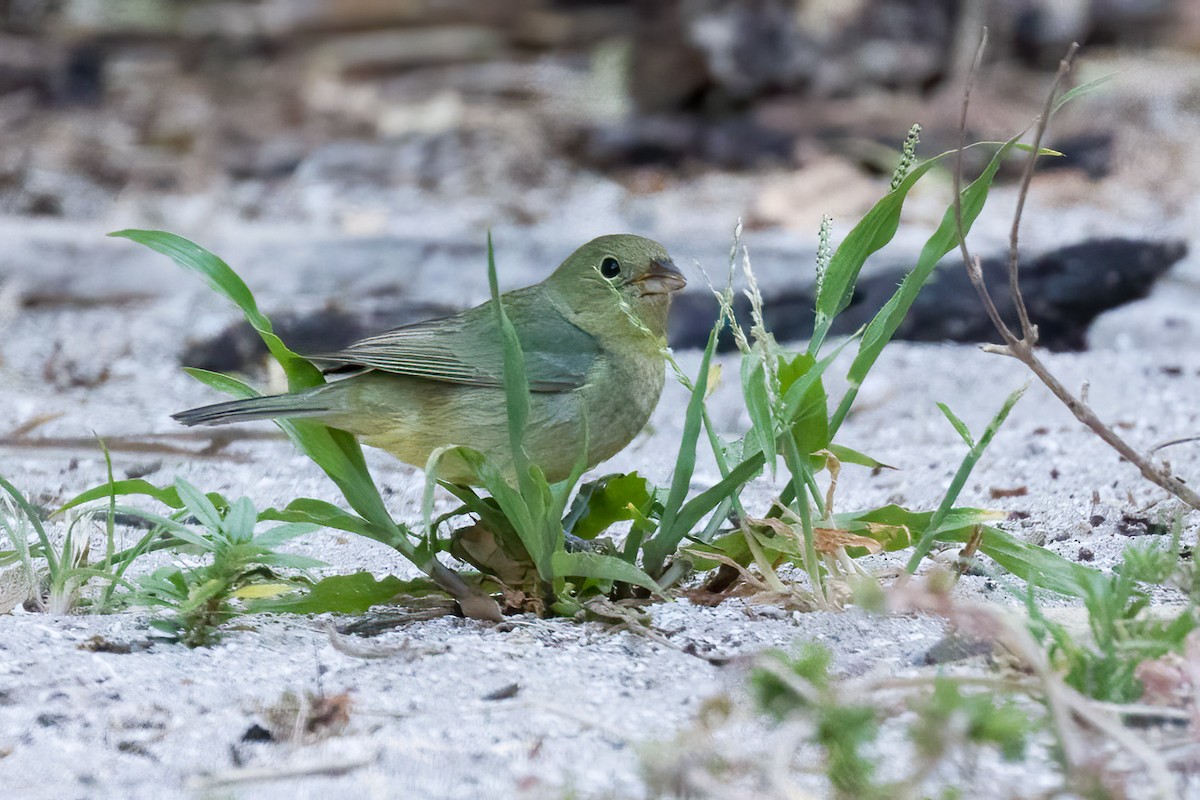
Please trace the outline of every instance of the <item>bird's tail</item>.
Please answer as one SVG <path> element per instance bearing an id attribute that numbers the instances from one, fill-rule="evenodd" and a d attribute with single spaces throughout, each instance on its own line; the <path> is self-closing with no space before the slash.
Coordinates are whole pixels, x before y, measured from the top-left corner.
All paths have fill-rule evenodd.
<path id="1" fill-rule="evenodd" d="M 317 402 L 311 395 L 299 394 L 267 396 L 231 401 L 187 410 L 172 415 L 172 418 L 186 426 L 204 425 L 209 426 L 283 417 L 287 418 L 319 415 L 328 412 L 329 408 Z"/>

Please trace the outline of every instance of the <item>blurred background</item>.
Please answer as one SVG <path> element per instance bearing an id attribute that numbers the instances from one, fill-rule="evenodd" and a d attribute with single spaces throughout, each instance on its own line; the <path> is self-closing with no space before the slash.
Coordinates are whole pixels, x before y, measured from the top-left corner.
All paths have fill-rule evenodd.
<path id="1" fill-rule="evenodd" d="M 1080 41 L 1089 59 L 1176 57 L 1195 71 L 1200 49 L 1200 3 L 1187 0 L 414 0 L 0 0 L 0 213 L 71 219 L 105 218 L 132 204 L 130 215 L 193 226 L 211 215 L 302 222 L 360 234 L 405 227 L 399 218 L 439 211 L 446 226 L 478 231 L 483 225 L 630 211 L 627 203 L 705 174 L 757 172 L 775 179 L 756 183 L 751 201 L 722 213 L 725 229 L 741 213 L 752 227 L 794 226 L 812 231 L 821 214 L 853 209 L 858 178 L 890 174 L 899 144 L 912 121 L 925 124 L 927 155 L 953 144 L 962 78 L 984 23 L 990 27 L 991 44 L 972 133 L 999 138 L 1035 115 L 1047 78 L 1071 41 Z M 1099 120 L 1089 112 L 1087 134 L 1075 137 L 1072 159 L 1093 180 L 1107 173 L 1120 119 Z M 190 196 L 207 199 L 178 207 L 167 201 Z M 780 178 L 801 171 L 803 187 Z M 664 223 L 648 212 L 648 227 Z"/>
<path id="2" fill-rule="evenodd" d="M 1070 107 L 1053 129 L 1050 144 L 1068 154 L 1042 165 L 1026 240 L 1040 250 L 1114 233 L 1165 238 L 1196 229 L 1200 170 L 1200 4 L 1194 0 L 165 0 L 0 0 L 0 240 L 0 271 L 36 277 L 38 263 L 60 264 L 56 276 L 96 269 L 79 255 L 104 232 L 120 226 L 165 227 L 214 246 L 276 236 L 298 252 L 241 254 L 246 269 L 315 271 L 334 260 L 351 270 L 385 262 L 393 272 L 428 257 L 480 276 L 484 229 L 497 229 L 501 251 L 530 266 L 514 283 L 543 275 L 575 245 L 595 235 L 627 229 L 662 239 L 685 265 L 696 259 L 722 272 L 735 220 L 743 218 L 765 266 L 783 282 L 807 280 L 821 214 L 832 214 L 841 233 L 885 191 L 905 133 L 914 121 L 924 124 L 920 154 L 931 155 L 956 145 L 962 86 L 983 25 L 990 29 L 990 44 L 974 99 L 969 137 L 1005 139 L 1038 114 L 1058 61 L 1073 40 L 1085 45 L 1075 80 L 1114 74 L 1104 90 Z M 914 253 L 946 207 L 949 175 L 939 174 L 913 198 L 897 245 Z M 1003 249 L 1006 220 L 978 226 L 984 248 Z M 482 299 L 482 279 L 470 297 L 428 287 L 425 298 L 449 303 Z M 423 242 L 422 248 L 355 251 L 352 242 Z M 56 249 L 60 230 L 78 235 L 75 246 Z M 1019 163 L 1000 177 L 1011 188 Z M 307 281 L 313 292 L 337 289 Z M 25 247 L 30 230 L 43 238 Z"/>

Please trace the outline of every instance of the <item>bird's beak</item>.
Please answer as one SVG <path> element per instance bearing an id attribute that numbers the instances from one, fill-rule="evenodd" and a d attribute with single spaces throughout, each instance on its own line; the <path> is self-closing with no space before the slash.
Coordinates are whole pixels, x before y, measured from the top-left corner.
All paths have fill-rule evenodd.
<path id="1" fill-rule="evenodd" d="M 638 285 L 641 295 L 666 294 L 682 289 L 686 284 L 686 280 L 670 258 L 660 259 L 652 259 L 648 270 L 634 281 Z"/>

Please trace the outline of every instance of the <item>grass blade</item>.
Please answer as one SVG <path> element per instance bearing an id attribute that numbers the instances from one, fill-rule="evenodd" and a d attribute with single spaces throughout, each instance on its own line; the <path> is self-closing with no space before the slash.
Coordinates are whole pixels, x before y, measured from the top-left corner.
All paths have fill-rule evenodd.
<path id="1" fill-rule="evenodd" d="M 528 479 L 530 463 L 523 446 L 524 436 L 529 413 L 529 389 L 526 372 L 524 355 L 515 329 L 508 317 L 500 299 L 492 238 L 489 230 L 487 244 L 489 290 L 501 333 L 503 348 L 503 373 L 509 438 L 512 451 L 513 465 L 518 481 L 523 487 Z"/>
<path id="2" fill-rule="evenodd" d="M 201 276 L 210 287 L 238 307 L 266 344 L 271 353 L 282 364 L 292 392 L 324 384 L 324 379 L 320 370 L 287 347 L 274 333 L 269 319 L 259 309 L 253 295 L 240 276 L 221 259 L 198 245 L 178 235 L 163 231 L 128 229 L 108 234 L 109 236 L 128 239 L 165 255 L 181 266 Z"/>
<path id="3" fill-rule="evenodd" d="M 831 429 L 836 432 L 848 412 L 866 376 L 903 321 L 922 288 L 943 256 L 958 245 L 958 227 L 954 208 L 952 204 L 946 211 L 938 228 L 924 245 L 915 266 L 905 277 L 900 286 L 866 327 L 857 353 L 847 373 L 849 386 L 831 420 Z M 963 190 L 961 200 L 963 228 L 964 235 L 968 232 L 982 210 L 995 175 L 1007 153 L 1017 144 L 1020 134 L 1000 146 L 981 175 Z"/>
<path id="4" fill-rule="evenodd" d="M 554 553 L 551 560 L 552 567 L 556 575 L 617 581 L 639 586 L 649 590 L 659 597 L 663 596 L 662 589 L 648 574 L 631 563 L 622 559 L 596 552 L 568 552 L 560 550 Z"/>
<path id="5" fill-rule="evenodd" d="M 1082 599 L 1087 597 L 1094 577 L 1101 575 L 1095 570 L 1067 559 L 1045 548 L 1022 541 L 999 529 L 991 526 L 982 526 L 983 535 L 979 545 L 979 551 L 991 558 L 1002 568 L 1033 586 Z M 967 543 L 974 535 L 974 529 L 959 528 L 953 531 L 934 532 L 936 541 Z"/>
<path id="6" fill-rule="evenodd" d="M 949 153 L 944 153 L 914 166 L 895 189 L 891 190 L 864 215 L 833 254 L 820 284 L 815 306 L 816 316 L 808 353 L 815 356 L 819 352 L 834 318 L 850 304 L 859 274 L 868 257 L 888 244 L 898 229 L 900 214 L 908 193 L 920 178 Z"/>
<path id="7" fill-rule="evenodd" d="M 352 435 L 309 421 L 280 420 L 274 420 L 299 449 L 311 458 L 337 485 L 352 508 L 379 528 L 389 531 L 389 539 L 398 550 L 425 571 L 445 572 L 417 553 L 407 530 L 400 527 L 392 519 L 369 473 L 359 445 Z M 212 253 L 182 237 L 162 231 L 124 230 L 109 235 L 131 240 L 166 255 L 184 268 L 201 276 L 208 285 L 239 308 L 287 374 L 290 390 L 298 391 L 323 384 L 325 379 L 319 369 L 287 347 L 274 333 L 270 320 L 262 313 L 249 289 L 233 269 Z M 201 370 L 189 370 L 189 374 L 207 384 L 241 398 L 258 396 L 258 392 L 237 379 Z"/>
<path id="8" fill-rule="evenodd" d="M 1010 394 L 976 443 L 969 451 L 956 473 L 948 490 L 930 522 L 928 529 L 919 540 L 906 566 L 907 572 L 912 573 L 928 553 L 945 518 L 952 508 L 974 467 L 1017 402 L 1026 390 L 1025 386 Z"/>
<path id="9" fill-rule="evenodd" d="M 746 409 L 750 419 L 753 432 L 764 458 L 764 462 L 773 476 L 776 472 L 777 452 L 776 433 L 767 383 L 767 372 L 763 361 L 764 357 L 763 348 L 755 348 L 742 357 L 741 380 Z"/>
<path id="10" fill-rule="evenodd" d="M 223 530 L 222 518 L 215 504 L 183 478 L 176 478 L 174 485 L 179 497 L 189 512 L 196 517 L 202 526 L 215 533 Z"/>
<path id="11" fill-rule="evenodd" d="M 52 575 L 58 571 L 59 561 L 55 554 L 54 549 L 38 515 L 37 510 L 14 485 L 0 475 L 0 486 L 11 498 L 18 508 L 27 518 L 36 533 L 43 550 L 43 556 L 47 561 L 49 570 Z M 14 546 L 19 547 L 16 542 L 16 536 L 12 535 Z"/>
<path id="12" fill-rule="evenodd" d="M 659 574 L 665 560 L 676 548 L 688 529 L 681 529 L 677 518 L 686 496 L 695 467 L 697 444 L 703 422 L 704 402 L 712 356 L 716 347 L 718 328 L 714 326 L 702 356 L 700 367 L 686 411 L 681 441 L 671 484 L 662 514 L 658 532 L 643 544 L 643 561 L 646 572 L 652 576 Z"/>
<path id="13" fill-rule="evenodd" d="M 975 442 L 966 424 L 944 403 L 938 401 L 937 405 L 947 419 L 970 449 L 975 446 Z"/>

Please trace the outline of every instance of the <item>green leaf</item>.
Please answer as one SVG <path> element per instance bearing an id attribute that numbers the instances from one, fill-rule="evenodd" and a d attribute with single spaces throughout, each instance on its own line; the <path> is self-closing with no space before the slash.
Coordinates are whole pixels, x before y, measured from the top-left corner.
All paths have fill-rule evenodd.
<path id="1" fill-rule="evenodd" d="M 399 594 L 421 595 L 431 593 L 432 589 L 426 580 L 404 581 L 390 574 L 378 580 L 370 572 L 361 572 L 349 575 L 327 576 L 302 593 L 247 602 L 248 611 L 255 612 L 310 614 L 327 613 L 362 614 L 374 606 L 388 603 Z"/>
<path id="2" fill-rule="evenodd" d="M 763 468 L 761 453 L 752 456 L 734 467 L 726 477 L 713 486 L 690 499 L 680 510 L 676 518 L 675 527 L 679 537 L 672 541 L 663 542 L 673 551 L 685 535 L 698 525 L 702 518 L 724 500 L 735 495 L 743 485 L 758 475 Z"/>
<path id="3" fill-rule="evenodd" d="M 790 384 L 788 388 L 782 392 L 781 406 L 778 416 L 782 424 L 787 425 L 797 420 L 813 386 L 819 382 L 828 366 L 838 357 L 844 348 L 854 341 L 854 337 L 846 337 L 833 351 L 810 366 Z M 837 430 L 832 425 L 830 430 Z"/>
<path id="4" fill-rule="evenodd" d="M 722 563 L 714 559 L 706 559 L 702 556 L 707 553 L 721 554 L 744 566 L 749 564 L 753 559 L 753 555 L 749 548 L 745 534 L 738 528 L 707 543 L 703 542 L 694 542 L 688 545 L 685 550 L 694 560 L 696 568 L 700 570 L 710 570 L 719 567 Z"/>
<path id="5" fill-rule="evenodd" d="M 1070 596 L 1082 598 L 1086 597 L 1093 577 L 1104 578 L 1098 571 L 1069 560 L 1045 548 L 1022 541 L 999 529 L 991 526 L 982 526 L 983 535 L 979 547 L 980 552 L 993 559 L 999 566 L 1033 586 Z M 971 539 L 975 532 L 973 528 L 960 528 L 955 530 L 937 532 L 935 537 L 938 541 L 965 543 Z"/>
<path id="6" fill-rule="evenodd" d="M 0 486 L 10 497 L 34 529 L 42 549 L 42 555 L 46 560 L 52 575 L 58 572 L 60 564 L 40 519 L 37 511 L 27 499 L 15 486 L 2 476 L 0 476 Z M 17 549 L 24 552 L 27 561 L 28 555 L 26 542 L 16 543 L 19 537 L 10 531 L 10 538 Z M 101 496 L 107 497 L 110 484 L 103 485 L 104 492 Z"/>
<path id="7" fill-rule="evenodd" d="M 543 522 L 552 541 L 555 549 L 559 549 L 565 541 L 563 517 L 572 492 L 587 469 L 587 457 L 589 434 L 588 417 L 583 399 L 579 397 L 580 421 L 582 428 L 584 446 L 571 471 L 567 478 L 555 484 L 548 486 L 549 490 L 550 500 L 543 512 Z"/>
<path id="8" fill-rule="evenodd" d="M 220 532 L 223 528 L 221 516 L 214 504 L 203 494 L 181 477 L 177 477 L 174 482 L 175 487 L 182 502 L 203 527 L 214 533 Z"/>
<path id="9" fill-rule="evenodd" d="M 231 376 L 198 368 L 184 367 L 184 372 L 198 381 L 210 387 L 239 399 L 246 399 L 261 396 L 260 392 L 244 382 Z"/>
<path id="10" fill-rule="evenodd" d="M 853 464 L 874 469 L 897 469 L 851 448 L 837 444 L 830 444 L 827 448 L 842 464 Z"/>
<path id="11" fill-rule="evenodd" d="M 606 475 L 581 487 L 564 522 L 564 528 L 573 535 L 585 539 L 593 539 L 617 522 L 631 520 L 647 515 L 656 498 L 654 486 L 635 472 L 627 474 Z"/>
<path id="12" fill-rule="evenodd" d="M 337 485 L 351 506 L 378 528 L 389 532 L 388 542 L 424 570 L 436 568 L 419 557 L 407 534 L 392 519 L 369 474 L 360 446 L 351 434 L 308 421 L 274 420 L 299 449 L 311 458 Z M 124 230 L 110 235 L 129 239 L 166 255 L 182 267 L 199 275 L 216 291 L 231 301 L 241 310 L 285 371 L 291 391 L 301 391 L 324 383 L 322 372 L 305 359 L 287 348 L 273 332 L 270 321 L 259 309 L 248 287 L 225 262 L 201 247 L 177 235 L 160 231 Z M 207 384 L 240 397 L 257 396 L 255 390 L 236 379 L 193 369 L 189 374 Z"/>
<path id="13" fill-rule="evenodd" d="M 380 527 L 358 515 L 347 511 L 326 501 L 310 498 L 299 498 L 292 501 L 284 509 L 268 508 L 258 514 L 259 521 L 275 521 L 291 523 L 306 523 L 322 527 L 335 529 L 357 534 L 393 546 L 391 530 Z"/>
<path id="14" fill-rule="evenodd" d="M 68 501 L 54 512 L 55 516 L 71 509 L 101 499 L 108 499 L 111 493 L 118 497 L 134 495 L 148 496 L 174 509 L 180 509 L 184 505 L 175 486 L 158 487 L 142 479 L 130 479 L 102 485 L 86 490 Z M 210 502 L 219 508 L 228 507 L 229 503 L 220 493 L 210 492 L 206 496 Z"/>
<path id="15" fill-rule="evenodd" d="M 847 373 L 849 387 L 832 418 L 831 427 L 834 432 L 838 430 L 868 373 L 903 321 L 922 288 L 943 256 L 958 245 L 959 233 L 954 204 L 948 207 L 938 228 L 925 244 L 913 269 L 905 277 L 901 284 L 868 325 L 862 337 L 858 352 Z M 1005 157 L 1023 133 L 1000 145 L 980 176 L 961 192 L 962 235 L 969 231 L 982 209 L 995 175 Z M 894 215 L 897 222 L 903 197 L 891 201 L 886 212 Z M 904 179 L 907 184 L 920 167 Z M 881 204 L 892 197 L 893 191 Z M 950 154 L 944 152 L 938 159 Z"/>
<path id="16" fill-rule="evenodd" d="M 247 320 L 259 334 L 274 357 L 279 361 L 288 377 L 290 390 L 294 392 L 324 384 L 324 379 L 320 370 L 291 350 L 274 334 L 270 321 L 259 309 L 252 293 L 239 276 L 223 261 L 208 251 L 183 237 L 163 231 L 141 230 L 124 230 L 108 234 L 114 237 L 125 238 L 150 248 L 167 256 L 183 267 L 201 276 L 212 289 L 228 299 L 243 312 Z"/>
<path id="17" fill-rule="evenodd" d="M 743 356 L 741 364 L 741 380 L 746 409 L 751 421 L 753 435 L 763 455 L 765 464 L 774 476 L 777 460 L 777 447 L 774 418 L 772 412 L 767 382 L 767 373 L 763 361 L 764 355 L 761 348 L 755 347 L 750 353 Z"/>
<path id="18" fill-rule="evenodd" d="M 160 515 L 140 508 L 118 504 L 113 508 L 116 512 L 140 519 L 150 524 L 150 526 L 160 528 L 164 531 L 174 534 L 180 532 L 190 532 L 189 528 L 183 523 L 176 519 Z"/>
<path id="19" fill-rule="evenodd" d="M 275 547 L 300 536 L 306 535 L 319 529 L 318 525 L 306 522 L 290 522 L 273 527 L 253 537 L 253 542 L 259 546 L 269 548 Z"/>
<path id="20" fill-rule="evenodd" d="M 1055 103 L 1051 112 L 1052 115 L 1056 113 L 1064 106 L 1068 103 L 1082 96 L 1095 92 L 1112 81 L 1115 77 L 1115 73 L 1110 73 L 1097 78 L 1074 87 L 1062 94 Z"/>
<path id="21" fill-rule="evenodd" d="M 818 374 L 801 396 L 794 415 L 790 417 L 791 428 L 799 453 L 810 454 L 827 448 L 830 442 L 830 433 L 826 392 Z M 791 389 L 816 367 L 816 361 L 811 355 L 801 353 L 797 355 L 790 361 L 783 356 L 779 358 L 778 370 L 781 393 L 786 397 Z"/>
<path id="22" fill-rule="evenodd" d="M 957 151 L 951 149 L 914 166 L 895 189 L 888 192 L 859 222 L 846 237 L 832 257 L 818 291 L 814 332 L 807 351 L 814 356 L 819 352 L 834 318 L 849 305 L 860 272 L 867 258 L 888 244 L 898 228 L 900 215 L 908 193 L 924 174 L 948 156 L 954 155 Z M 982 142 L 968 146 L 968 148 L 999 145 L 1002 152 L 1015 146 L 1018 136 L 1006 143 Z"/>
<path id="23" fill-rule="evenodd" d="M 819 288 L 815 306 L 816 314 L 815 328 L 808 352 L 815 356 L 819 351 L 833 319 L 849 305 L 860 272 L 868 257 L 885 246 L 893 238 L 898 227 L 900 214 L 907 194 L 920 178 L 947 154 L 943 154 L 914 166 L 895 189 L 888 192 L 854 227 L 832 256 Z"/>
<path id="24" fill-rule="evenodd" d="M 527 479 L 529 474 L 529 460 L 524 450 L 523 443 L 529 412 L 529 391 L 524 354 L 515 329 L 508 317 L 501 301 L 491 235 L 489 230 L 487 243 L 488 253 L 488 277 L 491 300 L 502 336 L 504 385 L 509 436 L 513 459 L 513 467 L 520 483 Z"/>
<path id="25" fill-rule="evenodd" d="M 326 562 L 313 558 L 292 553 L 272 552 L 268 551 L 256 555 L 253 559 L 253 563 L 264 566 L 283 567 L 300 570 L 308 570 L 328 566 Z"/>
<path id="26" fill-rule="evenodd" d="M 643 544 L 643 561 L 648 574 L 659 574 L 665 560 L 677 548 L 678 544 L 689 529 L 678 522 L 677 518 L 686 497 L 695 467 L 697 444 L 703 422 L 705 392 L 707 387 L 711 360 L 716 347 L 718 327 L 714 326 L 705 349 L 685 414 L 682 436 L 669 491 L 661 518 L 658 532 Z"/>
<path id="27" fill-rule="evenodd" d="M 907 570 L 912 573 L 932 547 L 936 533 L 940 530 L 943 519 L 950 511 L 974 467 L 1027 387 L 1023 387 L 1010 394 L 991 421 L 978 441 L 972 446 L 955 475 L 941 503 L 931 519 L 929 527 L 920 538 L 906 566 Z"/>
<path id="28" fill-rule="evenodd" d="M 249 498 L 242 497 L 232 504 L 226 514 L 222 527 L 230 539 L 234 541 L 248 541 L 254 537 L 254 532 L 257 522 L 257 512 Z"/>
<path id="29" fill-rule="evenodd" d="M 876 509 L 837 514 L 832 518 L 835 528 L 875 539 L 888 551 L 895 551 L 911 546 L 914 540 L 929 532 L 934 513 L 911 511 L 893 503 Z M 950 536 L 964 535 L 969 536 L 976 526 L 994 522 L 1004 518 L 1004 513 L 984 509 L 966 508 L 953 508 L 942 517 L 934 534 L 941 541 L 941 535 Z M 847 548 L 853 557 L 865 555 L 865 551 Z"/>
<path id="30" fill-rule="evenodd" d="M 971 448 L 975 447 L 975 442 L 966 424 L 958 417 L 953 412 L 946 404 L 938 401 L 937 406 L 958 433 L 965 443 Z"/>
<path id="31" fill-rule="evenodd" d="M 551 562 L 554 573 L 560 576 L 579 577 L 623 582 L 645 588 L 657 595 L 662 597 L 662 590 L 648 574 L 629 562 L 615 557 L 593 552 L 568 552 L 560 550 L 553 554 Z"/>
<path id="32" fill-rule="evenodd" d="M 529 413 L 529 389 L 525 359 L 515 328 L 505 312 L 500 294 L 490 231 L 488 237 L 488 278 L 492 302 L 501 331 L 504 363 L 504 384 L 509 437 L 513 467 L 519 488 L 515 491 L 507 482 L 506 477 L 487 459 L 482 456 L 477 472 L 490 492 L 508 516 L 543 579 L 548 581 L 554 577 L 551 555 L 562 546 L 563 539 L 560 516 L 566 498 L 565 493 L 557 498 L 541 469 L 530 460 L 524 448 L 524 439 Z M 585 460 L 576 464 L 575 481 L 586 466 Z M 585 452 L 587 434 L 584 430 Z"/>
<path id="33" fill-rule="evenodd" d="M 517 555 L 526 553 L 525 547 L 509 519 L 504 513 L 494 498 L 479 496 L 469 487 L 441 482 L 442 487 L 463 502 L 465 511 L 477 515 L 494 537 L 498 538 L 507 552 Z"/>
<path id="34" fill-rule="evenodd" d="M 980 509 L 952 509 L 945 513 L 934 529 L 935 513 L 928 511 L 911 511 L 897 505 L 887 505 L 876 509 L 834 515 L 834 524 L 840 529 L 871 537 L 867 523 L 909 529 L 914 537 L 932 534 L 937 542 L 957 542 L 965 545 L 982 529 L 983 537 L 979 544 L 979 550 L 1009 572 L 1036 587 L 1075 597 L 1085 597 L 1092 577 L 1104 577 L 1100 573 L 1038 546 L 1022 541 L 990 524 L 1003 517 L 1003 512 Z M 883 543 L 887 549 L 895 549 L 891 544 Z"/>

